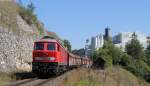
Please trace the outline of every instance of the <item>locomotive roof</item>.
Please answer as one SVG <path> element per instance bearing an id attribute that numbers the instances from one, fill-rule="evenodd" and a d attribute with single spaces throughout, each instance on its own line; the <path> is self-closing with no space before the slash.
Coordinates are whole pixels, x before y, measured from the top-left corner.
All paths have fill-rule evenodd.
<path id="1" fill-rule="evenodd" d="M 35 41 L 38 42 L 59 42 L 55 39 L 50 39 L 46 38 L 48 39 L 42 39 Z"/>

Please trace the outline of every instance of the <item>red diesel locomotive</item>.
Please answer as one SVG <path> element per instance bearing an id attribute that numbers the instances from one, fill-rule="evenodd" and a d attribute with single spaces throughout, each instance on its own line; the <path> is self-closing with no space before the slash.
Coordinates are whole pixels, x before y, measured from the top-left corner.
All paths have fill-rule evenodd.
<path id="1" fill-rule="evenodd" d="M 58 74 L 62 72 L 67 71 L 68 69 L 80 66 L 84 66 L 89 67 L 91 66 L 92 62 L 89 58 L 84 58 L 86 57 L 81 58 L 81 57 L 68 52 L 61 44 L 57 39 L 47 38 L 48 37 L 44 38 L 43 38 L 35 42 L 34 43 L 33 57 L 32 66 L 32 72 L 38 75 L 49 74 Z"/>

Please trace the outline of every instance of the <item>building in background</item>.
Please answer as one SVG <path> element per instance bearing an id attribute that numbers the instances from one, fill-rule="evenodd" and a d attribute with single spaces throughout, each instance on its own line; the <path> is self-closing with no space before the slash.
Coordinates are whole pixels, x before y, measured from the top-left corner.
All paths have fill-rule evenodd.
<path id="1" fill-rule="evenodd" d="M 105 27 L 105 32 L 104 36 L 103 34 L 100 34 L 96 36 L 91 37 L 91 40 L 87 40 L 86 42 L 85 49 L 85 55 L 88 56 L 95 50 L 96 50 L 103 47 L 105 39 L 106 40 L 107 40 L 111 39 L 114 45 L 119 48 L 123 50 L 124 51 L 125 51 L 125 47 L 127 43 L 131 41 L 133 34 L 134 33 L 136 33 L 134 34 L 138 37 L 137 38 L 144 48 L 148 47 L 147 46 L 150 42 L 150 37 L 148 37 L 143 33 L 139 32 L 121 32 L 111 38 L 111 29 L 107 27 L 106 29 Z"/>
<path id="2" fill-rule="evenodd" d="M 98 49 L 102 47 L 103 47 L 104 41 L 104 39 L 103 34 L 99 34 L 101 35 L 98 35 L 94 37 L 91 38 L 91 49 L 93 50 Z"/>
<path id="3" fill-rule="evenodd" d="M 109 40 L 111 37 L 111 30 L 108 26 L 106 29 L 105 27 L 105 31 L 104 38 L 105 40 Z"/>
<path id="4" fill-rule="evenodd" d="M 150 37 L 147 37 L 147 43 L 150 44 Z"/>
<path id="5" fill-rule="evenodd" d="M 91 40 L 87 42 L 86 41 L 85 50 L 85 55 L 88 56 L 95 50 L 99 49 L 99 48 L 103 47 L 104 42 L 104 38 L 103 34 L 102 34 L 95 36 L 91 37 Z"/>
<path id="6" fill-rule="evenodd" d="M 105 34 L 103 35 L 102 33 L 98 35 L 91 37 L 91 40 L 86 40 L 85 51 L 85 56 L 89 56 L 93 51 L 103 47 L 104 43 L 104 40 L 108 40 L 110 37 L 110 28 L 106 27 L 108 28 L 105 28 Z"/>
<path id="7" fill-rule="evenodd" d="M 133 33 L 136 33 L 134 34 L 138 37 L 137 38 L 141 44 L 142 44 L 145 49 L 147 45 L 147 38 L 143 33 L 137 32 L 122 32 L 113 37 L 113 42 L 115 45 L 116 46 L 122 49 L 123 50 L 125 50 L 125 47 L 128 42 L 131 41 Z"/>

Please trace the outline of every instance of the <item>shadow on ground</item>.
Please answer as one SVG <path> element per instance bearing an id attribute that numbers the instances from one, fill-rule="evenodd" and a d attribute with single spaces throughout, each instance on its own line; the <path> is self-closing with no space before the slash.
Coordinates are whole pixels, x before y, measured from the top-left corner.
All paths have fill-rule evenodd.
<path id="1" fill-rule="evenodd" d="M 25 79 L 36 78 L 37 77 L 34 73 L 30 72 L 21 72 L 19 73 L 15 73 L 16 79 L 18 80 L 22 79 L 20 80 Z"/>
<path id="2" fill-rule="evenodd" d="M 35 74 L 31 72 L 22 72 L 18 73 L 15 73 L 16 80 L 30 79 L 32 78 L 45 79 L 57 77 L 57 76 L 53 74 L 49 75 L 42 75 L 38 76 Z"/>

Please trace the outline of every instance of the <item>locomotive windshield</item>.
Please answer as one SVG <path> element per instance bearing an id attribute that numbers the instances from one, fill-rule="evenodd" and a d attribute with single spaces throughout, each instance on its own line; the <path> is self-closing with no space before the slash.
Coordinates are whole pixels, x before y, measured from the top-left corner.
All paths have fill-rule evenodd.
<path id="1" fill-rule="evenodd" d="M 47 50 L 55 50 L 55 44 L 53 43 L 48 43 L 47 48 Z"/>
<path id="2" fill-rule="evenodd" d="M 37 42 L 35 45 L 34 50 L 44 50 L 44 43 Z"/>

